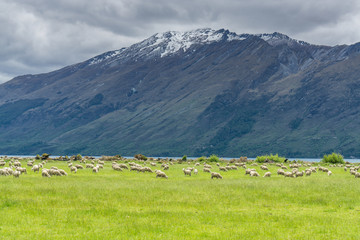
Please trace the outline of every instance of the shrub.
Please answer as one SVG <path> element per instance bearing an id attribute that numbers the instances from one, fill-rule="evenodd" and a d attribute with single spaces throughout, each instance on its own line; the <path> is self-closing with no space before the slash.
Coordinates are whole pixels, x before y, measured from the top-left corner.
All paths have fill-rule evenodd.
<path id="1" fill-rule="evenodd" d="M 137 154 L 133 157 L 139 160 L 147 160 L 147 157 L 141 154 Z"/>
<path id="2" fill-rule="evenodd" d="M 50 154 L 44 153 L 43 153 L 41 157 L 42 160 L 45 160 L 49 158 Z"/>
<path id="3" fill-rule="evenodd" d="M 200 157 L 197 159 L 197 161 L 202 162 L 206 161 L 206 157 L 204 156 Z"/>
<path id="4" fill-rule="evenodd" d="M 219 162 L 219 157 L 218 156 L 213 154 L 214 155 L 211 155 L 208 159 L 209 162 Z"/>
<path id="5" fill-rule="evenodd" d="M 187 155 L 185 155 L 182 157 L 182 161 L 186 161 L 187 159 Z"/>
<path id="6" fill-rule="evenodd" d="M 335 153 L 331 153 L 333 154 L 325 155 L 324 154 L 323 158 L 321 162 L 324 163 L 341 163 L 341 164 L 345 163 L 344 160 L 343 156 L 341 154 Z"/>
<path id="7" fill-rule="evenodd" d="M 286 158 L 284 157 L 279 157 L 278 154 L 274 155 L 270 154 L 270 155 L 257 156 L 257 157 L 255 161 L 259 163 L 270 162 L 278 162 L 276 163 L 284 162 Z"/>

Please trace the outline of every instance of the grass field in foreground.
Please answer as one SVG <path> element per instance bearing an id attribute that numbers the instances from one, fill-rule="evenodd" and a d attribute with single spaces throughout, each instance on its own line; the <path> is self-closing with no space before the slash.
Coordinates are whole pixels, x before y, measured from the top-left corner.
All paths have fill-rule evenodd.
<path id="1" fill-rule="evenodd" d="M 287 178 L 275 175 L 278 168 L 270 165 L 269 169 L 273 174 L 271 178 L 249 177 L 242 168 L 223 173 L 223 179 L 210 179 L 210 174 L 202 172 L 202 167 L 197 167 L 200 174 L 185 177 L 181 169 L 189 164 L 174 164 L 167 172 L 169 180 L 156 178 L 154 173 L 118 172 L 112 170 L 110 162 L 105 163 L 105 168 L 95 175 L 90 169 L 78 170 L 77 174 L 70 173 L 66 162 L 49 162 L 45 167 L 55 166 L 65 169 L 70 175 L 61 177 L 43 178 L 40 173 L 32 173 L 29 166 L 27 175 L 21 175 L 19 179 L 9 176 L 0 176 L 0 239 L 359 239 L 360 209 L 360 179 L 356 179 L 342 168 L 329 168 L 333 173 L 332 177 L 320 171 L 308 177 L 296 178 Z M 262 176 L 265 171 L 254 166 Z M 217 167 L 213 164 L 213 170 L 218 172 Z"/>

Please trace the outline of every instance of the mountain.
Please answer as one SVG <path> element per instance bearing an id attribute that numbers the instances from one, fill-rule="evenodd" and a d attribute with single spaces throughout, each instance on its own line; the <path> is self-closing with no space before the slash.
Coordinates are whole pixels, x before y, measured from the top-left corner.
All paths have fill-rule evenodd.
<path id="1" fill-rule="evenodd" d="M 360 156 L 360 103 L 360 44 L 335 46 L 319 46 L 296 40 L 277 32 L 270 34 L 238 34 L 225 30 L 199 29 L 187 32 L 172 31 L 155 35 L 130 47 L 104 53 L 88 60 L 50 73 L 20 76 L 0 85 L 0 152 L 4 154 L 34 154 L 46 152 L 61 155 L 81 154 L 86 155 L 133 155 L 137 153 L 154 156 L 197 156 L 213 154 L 230 157 L 255 156 L 266 153 L 277 153 L 290 157 L 317 157 L 336 151 L 348 156 Z"/>

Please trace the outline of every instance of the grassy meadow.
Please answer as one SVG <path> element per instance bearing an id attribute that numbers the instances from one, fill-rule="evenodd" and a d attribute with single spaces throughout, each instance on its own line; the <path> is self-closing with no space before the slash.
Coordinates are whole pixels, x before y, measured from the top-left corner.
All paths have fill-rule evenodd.
<path id="1" fill-rule="evenodd" d="M 39 173 L 30 172 L 31 167 L 26 167 L 28 172 L 17 178 L 10 176 L 0 176 L 0 239 L 359 239 L 360 209 L 360 180 L 341 167 L 328 167 L 334 173 L 330 176 L 320 171 L 307 177 L 287 178 L 276 174 L 278 167 L 268 164 L 269 170 L 273 175 L 269 178 L 263 178 L 265 171 L 260 169 L 260 165 L 254 167 L 262 177 L 252 177 L 245 175 L 245 169 L 233 170 L 226 172 L 220 172 L 214 163 L 211 170 L 222 173 L 223 179 L 210 179 L 210 173 L 202 172 L 203 166 L 196 167 L 199 171 L 198 175 L 185 176 L 181 168 L 195 165 L 186 163 L 170 165 L 170 169 L 165 171 L 169 179 L 156 178 L 154 173 L 142 173 L 126 170 L 119 172 L 112 169 L 111 162 L 106 162 L 104 168 L 94 174 L 91 169 L 79 169 L 76 174 L 70 172 L 66 162 L 50 161 L 43 167 L 55 166 L 67 170 L 68 176 L 45 178 Z M 151 169 L 161 169 L 159 164 Z M 22 167 L 26 166 L 26 161 L 22 161 Z"/>

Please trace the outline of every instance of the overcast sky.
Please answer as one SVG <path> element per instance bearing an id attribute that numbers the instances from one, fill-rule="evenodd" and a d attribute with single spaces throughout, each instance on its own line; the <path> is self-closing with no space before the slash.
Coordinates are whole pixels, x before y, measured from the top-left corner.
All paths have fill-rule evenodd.
<path id="1" fill-rule="evenodd" d="M 354 0 L 273 0 L 135 0 L 0 0 L 0 83 L 19 75 L 47 72 L 82 61 L 104 52 L 129 46 L 154 34 L 171 30 L 184 31 L 207 27 L 215 29 L 225 28 L 237 33 L 271 33 L 277 31 L 299 40 L 303 40 L 310 43 L 327 45 L 350 44 L 360 41 L 360 1 Z"/>

